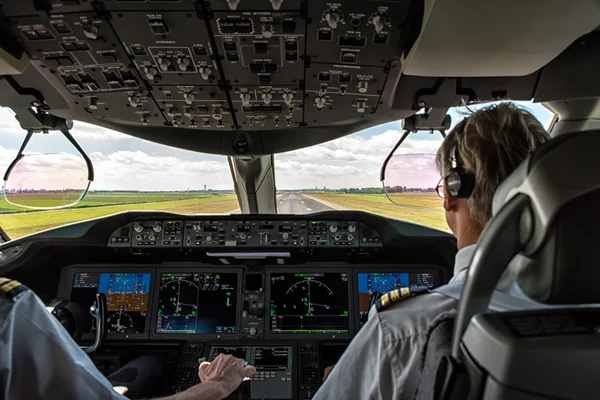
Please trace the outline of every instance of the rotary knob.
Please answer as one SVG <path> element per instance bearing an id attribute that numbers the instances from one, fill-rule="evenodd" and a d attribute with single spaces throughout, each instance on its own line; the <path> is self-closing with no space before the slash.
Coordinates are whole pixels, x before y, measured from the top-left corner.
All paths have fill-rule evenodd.
<path id="1" fill-rule="evenodd" d="M 158 72 L 157 69 L 151 66 L 144 68 L 144 72 L 146 76 L 146 78 L 150 80 L 154 80 L 155 77 Z"/>
<path id="2" fill-rule="evenodd" d="M 284 101 L 287 106 L 291 106 L 292 105 L 292 101 L 294 97 L 293 93 L 288 92 L 282 94 L 282 97 Z"/>
<path id="3" fill-rule="evenodd" d="M 95 40 L 98 39 L 98 29 L 95 25 L 91 24 L 86 24 L 82 26 L 83 32 L 86 37 L 91 40 Z"/>
<path id="4" fill-rule="evenodd" d="M 264 233 L 263 236 L 263 243 L 265 244 L 269 244 L 270 242 L 270 234 L 268 233 Z"/>
<path id="5" fill-rule="evenodd" d="M 167 71 L 169 67 L 171 64 L 171 60 L 168 58 L 162 57 L 158 57 L 157 61 L 158 61 L 159 66 L 162 71 Z"/>
<path id="6" fill-rule="evenodd" d="M 187 104 L 191 105 L 192 103 L 195 99 L 195 94 L 193 93 L 184 93 L 183 96 L 186 103 Z"/>
<path id="7" fill-rule="evenodd" d="M 154 241 L 156 240 L 156 236 L 154 234 L 150 234 L 148 237 L 148 238 L 150 241 Z"/>
<path id="8" fill-rule="evenodd" d="M 316 97 L 315 100 L 315 105 L 317 109 L 321 110 L 325 105 L 326 99 L 323 97 Z"/>
<path id="9" fill-rule="evenodd" d="M 212 70 L 209 66 L 201 66 L 199 69 L 202 79 L 207 80 L 209 80 Z"/>
<path id="10" fill-rule="evenodd" d="M 267 39 L 272 37 L 274 33 L 273 25 L 269 23 L 266 23 L 262 25 L 262 33 L 263 37 L 267 38 Z"/>
<path id="11" fill-rule="evenodd" d="M 89 99 L 88 108 L 92 110 L 94 110 L 98 109 L 98 101 L 99 101 L 97 97 L 92 97 L 90 98 Z"/>
<path id="12" fill-rule="evenodd" d="M 362 101 L 358 101 L 356 105 L 357 112 L 362 113 L 364 113 L 367 109 L 366 102 Z"/>
<path id="13" fill-rule="evenodd" d="M 331 224 L 329 230 L 333 233 L 337 232 L 338 228 L 337 224 Z"/>
<path id="14" fill-rule="evenodd" d="M 256 328 L 254 327 L 250 327 L 249 330 L 249 336 L 254 336 L 257 332 Z"/>
<path id="15" fill-rule="evenodd" d="M 211 235 L 210 235 L 206 237 L 206 242 L 208 243 L 212 243 L 213 241 L 213 239 Z"/>
<path id="16" fill-rule="evenodd" d="M 261 97 L 265 105 L 266 103 L 266 105 L 270 104 L 271 100 L 273 97 L 273 95 L 269 92 L 264 92 L 266 93 L 262 93 Z"/>
<path id="17" fill-rule="evenodd" d="M 285 240 L 288 240 L 290 235 L 288 234 L 290 233 L 285 232 L 282 234 L 282 238 Z"/>
<path id="18" fill-rule="evenodd" d="M 325 20 L 328 24 L 331 29 L 336 29 L 342 17 L 341 13 L 337 10 L 330 10 L 325 13 L 324 18 Z"/>
<path id="19" fill-rule="evenodd" d="M 153 231 L 157 233 L 158 233 L 162 231 L 162 225 L 158 222 L 153 225 Z"/>
<path id="20" fill-rule="evenodd" d="M 348 232 L 353 233 L 356 231 L 356 225 L 352 224 L 351 223 L 348 227 Z"/>
<path id="21" fill-rule="evenodd" d="M 385 14 L 375 14 L 377 15 L 373 16 L 371 22 L 372 22 L 376 32 L 379 33 L 383 30 L 386 25 L 389 24 L 389 17 Z"/>
<path id="22" fill-rule="evenodd" d="M 250 104 L 251 96 L 249 93 L 245 92 L 244 93 L 240 93 L 239 95 L 242 102 L 242 106 L 249 106 Z"/>
<path id="23" fill-rule="evenodd" d="M 167 114 L 169 117 L 173 117 L 178 113 L 178 109 L 175 107 L 170 107 L 167 113 Z"/>
<path id="24" fill-rule="evenodd" d="M 178 58 L 177 60 L 179 68 L 182 71 L 187 71 L 187 68 L 190 64 L 190 60 L 186 57 L 182 57 L 184 58 Z"/>
<path id="25" fill-rule="evenodd" d="M 239 234 L 239 238 L 242 240 L 246 240 L 247 238 L 247 234 L 243 232 Z"/>
<path id="26" fill-rule="evenodd" d="M 135 232 L 140 233 L 144 230 L 143 224 L 135 222 L 137 223 L 134 223 L 133 228 Z"/>

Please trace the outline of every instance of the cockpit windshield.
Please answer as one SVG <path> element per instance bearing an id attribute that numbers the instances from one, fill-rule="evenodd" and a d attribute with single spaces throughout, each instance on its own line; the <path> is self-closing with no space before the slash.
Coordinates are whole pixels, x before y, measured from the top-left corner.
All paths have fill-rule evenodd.
<path id="1" fill-rule="evenodd" d="M 40 211 L 18 207 L 7 202 L 3 192 L 0 201 L 0 225 L 12 239 L 57 226 L 129 210 L 155 210 L 189 214 L 227 214 L 240 212 L 231 174 L 226 157 L 193 152 L 158 144 L 82 122 L 76 122 L 71 132 L 94 164 L 95 177 L 85 198 L 74 206 L 64 209 Z M 420 132 L 410 135 L 395 153 L 391 161 L 398 172 L 386 182 L 390 198 L 402 207 L 391 204 L 382 190 L 379 173 L 383 161 L 402 135 L 401 122 L 397 121 L 377 126 L 333 141 L 294 151 L 275 155 L 277 213 L 302 214 L 330 210 L 361 210 L 446 230 L 442 201 L 434 190 L 440 175 L 436 171 L 434 156 L 443 139 L 439 133 Z M 15 157 L 25 134 L 9 109 L 0 109 L 0 169 L 3 173 Z M 71 145 L 60 138 L 60 133 L 35 134 L 27 148 L 28 153 L 52 153 L 68 167 L 76 151 Z M 540 105 L 524 103 L 547 128 L 553 117 L 552 113 Z M 453 124 L 460 120 L 466 109 L 451 109 Z M 18 187 L 20 198 L 27 196 L 27 183 Z M 48 193 L 46 201 L 51 202 L 56 193 Z M 31 168 L 43 169 L 43 165 L 30 165 Z"/>

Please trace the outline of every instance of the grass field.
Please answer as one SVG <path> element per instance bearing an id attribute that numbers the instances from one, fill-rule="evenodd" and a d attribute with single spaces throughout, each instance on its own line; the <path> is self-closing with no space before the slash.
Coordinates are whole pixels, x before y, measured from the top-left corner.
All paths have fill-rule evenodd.
<path id="1" fill-rule="evenodd" d="M 436 207 L 436 209 L 429 210 L 405 208 L 394 205 L 388 200 L 384 194 L 350 194 L 328 193 L 310 193 L 309 196 L 349 209 L 356 210 L 360 210 L 389 217 L 403 220 L 447 231 L 450 231 L 446 223 L 444 209 L 442 208 L 443 200 L 434 193 L 405 193 L 391 195 L 395 202 L 409 206 Z"/>
<path id="2" fill-rule="evenodd" d="M 0 224 L 11 238 L 17 238 L 25 235 L 65 224 L 91 219 L 129 210 L 153 210 L 187 214 L 205 214 L 229 212 L 239 207 L 236 195 L 214 195 L 183 193 L 103 193 L 98 194 L 90 193 L 82 202 L 75 207 L 67 209 L 43 211 L 26 212 L 5 202 L 3 198 L 0 202 Z"/>

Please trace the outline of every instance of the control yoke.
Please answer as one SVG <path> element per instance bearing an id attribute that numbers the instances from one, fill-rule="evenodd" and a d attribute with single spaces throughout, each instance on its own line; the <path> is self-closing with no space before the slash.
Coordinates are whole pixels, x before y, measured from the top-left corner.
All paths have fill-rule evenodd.
<path id="1" fill-rule="evenodd" d="M 95 320 L 94 322 L 95 326 L 95 338 L 93 344 L 87 347 L 83 346 L 81 347 L 86 353 L 91 354 L 99 350 L 102 346 L 106 338 L 106 301 L 106 296 L 102 293 L 97 293 L 95 302 L 90 308 L 90 313 Z"/>

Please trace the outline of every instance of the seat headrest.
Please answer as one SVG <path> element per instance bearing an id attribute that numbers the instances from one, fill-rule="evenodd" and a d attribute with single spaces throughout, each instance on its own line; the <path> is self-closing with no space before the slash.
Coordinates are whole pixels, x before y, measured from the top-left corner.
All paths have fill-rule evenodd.
<path id="1" fill-rule="evenodd" d="M 521 219 L 520 240 L 525 245 L 522 253 L 532 259 L 531 263 L 524 267 L 518 275 L 517 282 L 526 294 L 534 300 L 549 304 L 581 304 L 600 303 L 600 264 L 596 247 L 600 244 L 600 130 L 560 136 L 547 142 L 518 167 L 499 187 L 494 195 L 493 208 L 494 216 L 515 194 L 522 193 L 529 197 L 530 207 Z"/>

